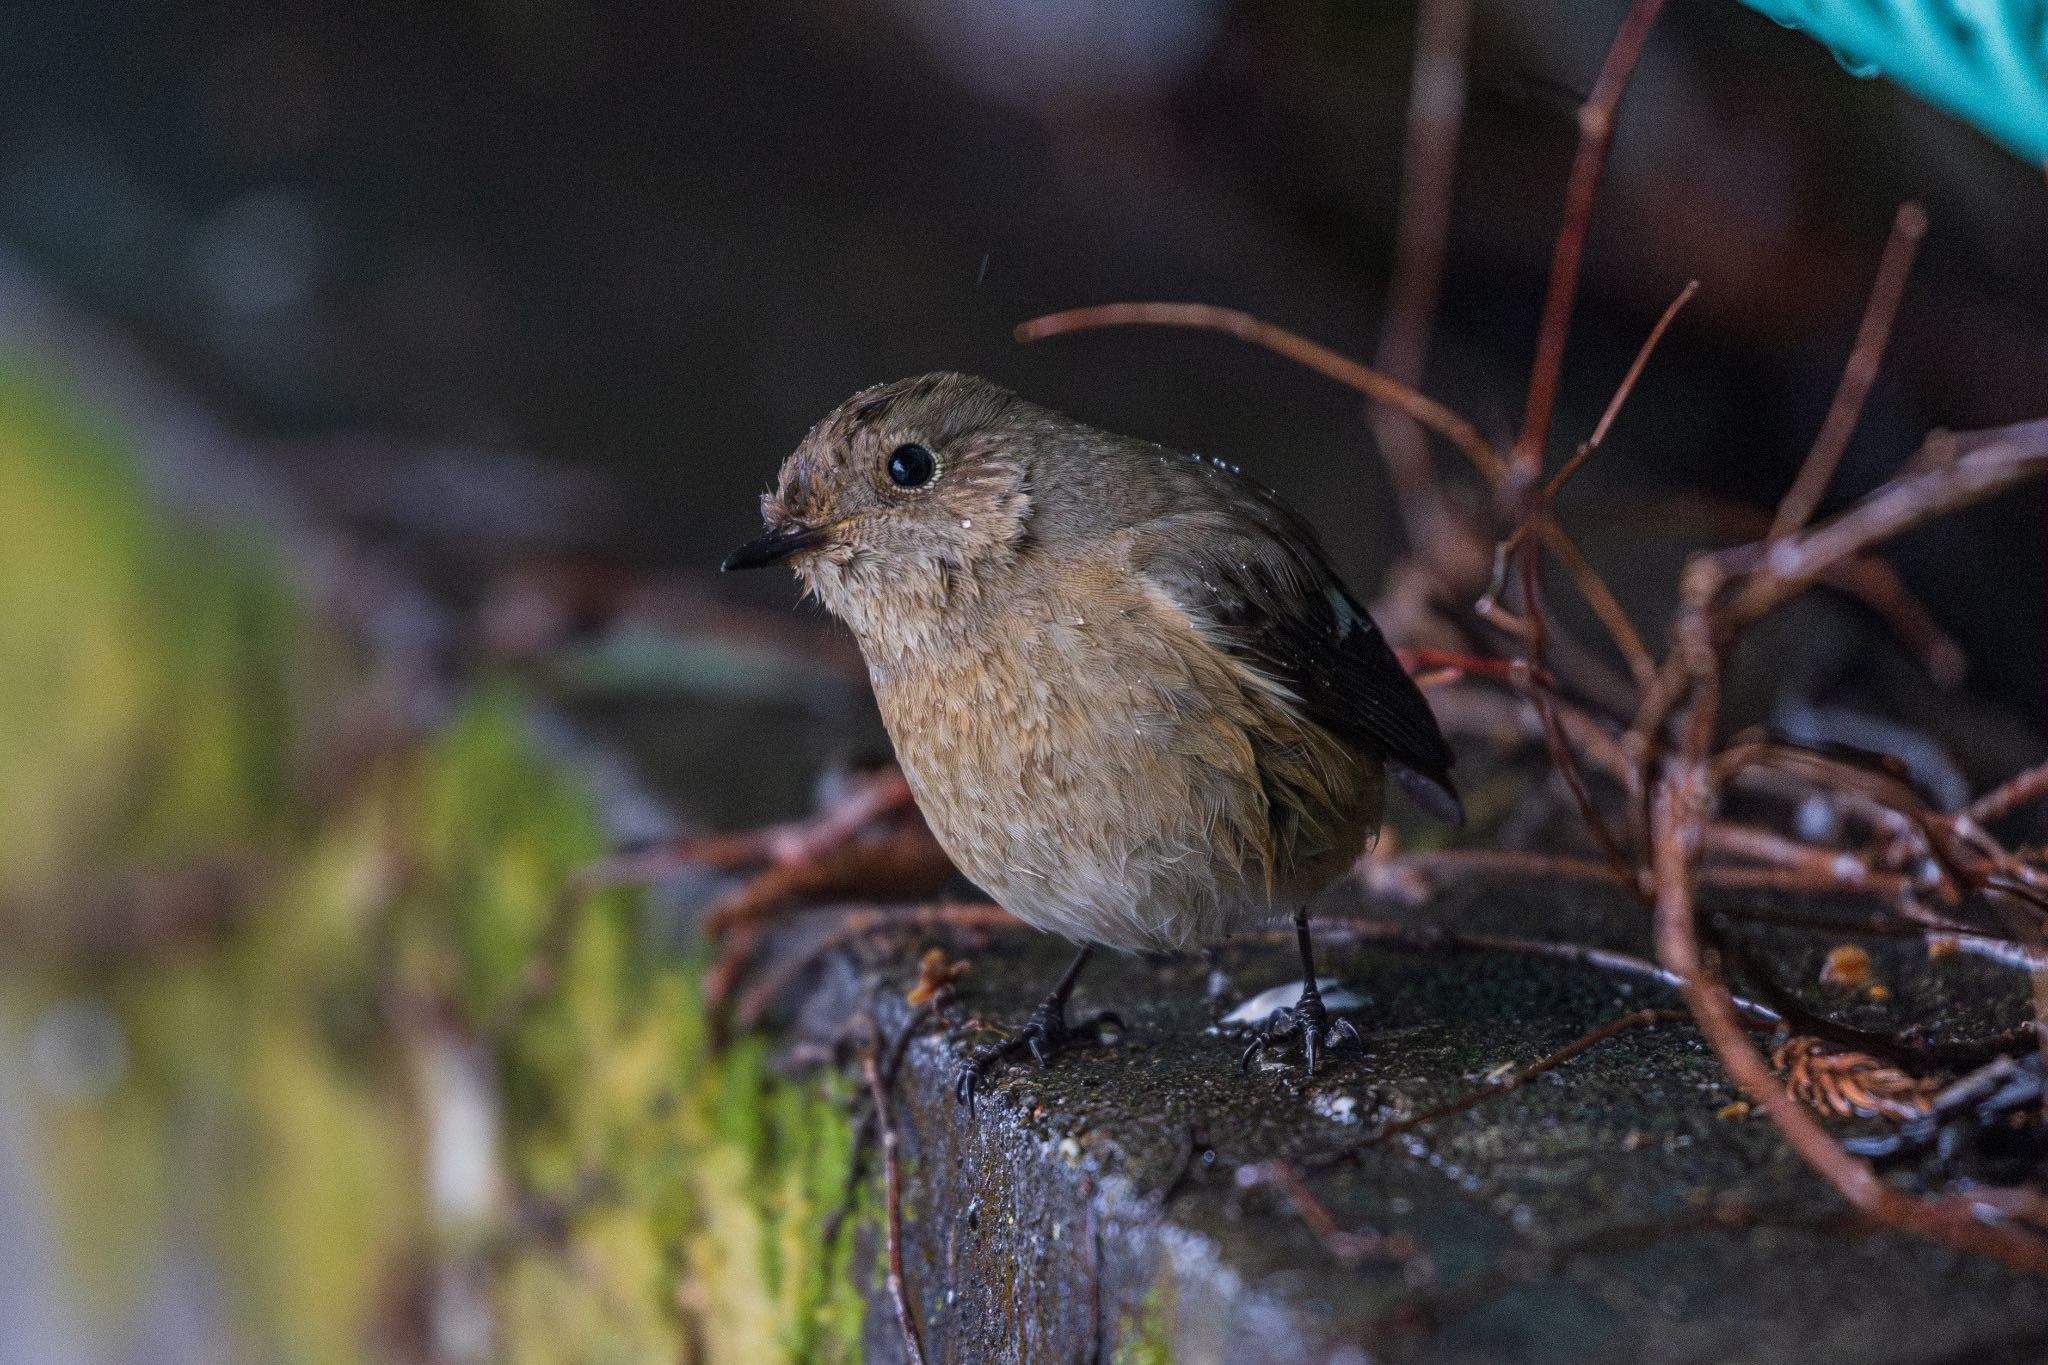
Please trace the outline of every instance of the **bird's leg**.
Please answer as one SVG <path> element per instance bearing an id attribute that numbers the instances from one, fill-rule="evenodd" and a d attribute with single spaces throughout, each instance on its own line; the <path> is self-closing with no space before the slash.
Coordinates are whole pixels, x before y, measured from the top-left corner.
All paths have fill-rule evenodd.
<path id="1" fill-rule="evenodd" d="M 1295 910 L 1295 926 L 1304 975 L 1304 990 L 1294 1007 L 1275 1010 L 1241 1056 L 1241 1069 L 1248 1070 L 1254 1058 L 1267 1049 L 1299 1036 L 1309 1075 L 1314 1075 L 1319 1057 L 1328 1048 L 1343 1040 L 1361 1041 L 1350 1020 L 1339 1018 L 1332 1024 L 1318 987 L 1306 908 Z"/>
<path id="2" fill-rule="evenodd" d="M 956 1086 L 957 1097 L 971 1107 L 979 1077 L 1000 1062 L 1026 1052 L 1043 1068 L 1054 1053 L 1071 1043 L 1077 1033 L 1097 1033 L 1106 1024 L 1122 1030 L 1122 1020 L 1112 1012 L 1104 1011 L 1071 1026 L 1065 1017 L 1065 1008 L 1081 973 L 1093 954 L 1093 945 L 1083 946 L 1046 997 L 1036 1006 L 1023 1025 L 1011 1037 L 981 1052 L 960 1074 Z"/>

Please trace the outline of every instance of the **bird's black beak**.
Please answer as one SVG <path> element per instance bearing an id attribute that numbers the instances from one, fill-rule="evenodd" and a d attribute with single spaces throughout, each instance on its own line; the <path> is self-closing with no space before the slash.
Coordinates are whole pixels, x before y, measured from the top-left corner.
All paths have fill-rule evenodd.
<path id="1" fill-rule="evenodd" d="M 778 563 L 801 551 L 818 546 L 826 541 L 830 528 L 789 524 L 773 529 L 733 551 L 722 563 L 721 571 L 733 571 L 760 568 Z"/>

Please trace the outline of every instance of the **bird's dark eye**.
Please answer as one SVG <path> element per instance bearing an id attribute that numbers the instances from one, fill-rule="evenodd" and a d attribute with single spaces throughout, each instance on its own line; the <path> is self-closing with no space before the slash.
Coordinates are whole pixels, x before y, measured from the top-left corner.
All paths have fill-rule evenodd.
<path id="1" fill-rule="evenodd" d="M 929 482 L 936 472 L 937 462 L 931 451 L 921 444 L 907 443 L 896 448 L 890 455 L 887 468 L 890 480 L 897 487 L 907 489 L 919 487 Z"/>

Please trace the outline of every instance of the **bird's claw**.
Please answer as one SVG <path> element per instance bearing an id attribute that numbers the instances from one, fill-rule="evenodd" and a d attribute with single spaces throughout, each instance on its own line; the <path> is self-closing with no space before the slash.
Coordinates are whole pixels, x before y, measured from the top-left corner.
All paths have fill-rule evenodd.
<path id="1" fill-rule="evenodd" d="M 1240 1070 L 1248 1073 L 1254 1060 L 1268 1049 L 1283 1046 L 1298 1037 L 1309 1075 L 1313 1075 L 1322 1056 L 1337 1044 L 1348 1040 L 1362 1045 L 1361 1036 L 1349 1020 L 1340 1017 L 1332 1021 L 1318 993 L 1307 991 L 1294 1007 L 1275 1010 L 1245 1049 L 1240 1059 Z"/>
<path id="2" fill-rule="evenodd" d="M 984 1050 L 959 1072 L 955 1087 L 956 1098 L 967 1105 L 972 1116 L 974 1097 L 980 1078 L 999 1063 L 1027 1052 L 1040 1069 L 1048 1067 L 1053 1056 L 1076 1041 L 1079 1036 L 1092 1034 L 1098 1041 L 1105 1027 L 1122 1034 L 1126 1026 L 1114 1011 L 1102 1011 L 1076 1024 L 1068 1024 L 1062 1009 L 1051 1001 L 1041 1002 L 1014 1035 Z"/>

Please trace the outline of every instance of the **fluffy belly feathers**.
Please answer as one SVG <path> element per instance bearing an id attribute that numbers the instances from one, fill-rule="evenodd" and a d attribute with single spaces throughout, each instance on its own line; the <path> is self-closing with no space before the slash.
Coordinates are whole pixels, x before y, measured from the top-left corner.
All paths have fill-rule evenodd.
<path id="1" fill-rule="evenodd" d="M 1381 764 L 1294 717 L 1284 699 L 1186 630 L 1131 630 L 1118 619 L 1094 620 L 1056 601 L 1025 618 L 1010 611 L 1007 631 L 964 635 L 950 647 L 872 671 L 881 708 L 912 790 L 937 837 L 963 871 L 1022 921 L 1072 939 L 1131 949 L 1171 950 L 1213 941 L 1238 928 L 1289 911 L 1343 872 L 1361 851 L 1379 820 Z M 1148 610 L 1139 599 L 1118 608 L 1124 617 Z"/>

